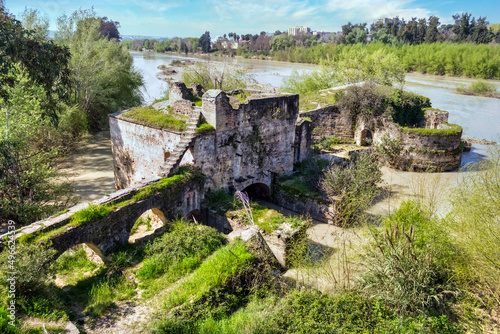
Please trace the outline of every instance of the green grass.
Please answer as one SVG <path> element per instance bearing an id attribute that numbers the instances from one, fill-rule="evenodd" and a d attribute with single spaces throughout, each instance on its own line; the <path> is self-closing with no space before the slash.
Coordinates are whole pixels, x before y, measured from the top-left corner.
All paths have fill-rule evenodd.
<path id="1" fill-rule="evenodd" d="M 52 265 L 52 267 L 63 280 L 67 284 L 74 284 L 83 278 L 85 273 L 89 273 L 96 269 L 98 265 L 87 259 L 86 251 L 82 248 L 77 248 L 76 251 L 71 252 L 67 252 L 60 256 Z"/>
<path id="2" fill-rule="evenodd" d="M 203 123 L 196 128 L 195 133 L 198 134 L 203 134 L 213 132 L 215 131 L 215 128 L 211 125 L 207 123 Z"/>
<path id="3" fill-rule="evenodd" d="M 186 128 L 186 121 L 188 117 L 169 111 L 165 112 L 160 110 L 157 110 L 150 106 L 142 107 L 134 108 L 127 112 L 122 114 L 121 117 L 137 122 L 144 125 L 149 126 L 165 129 L 168 129 L 178 131 L 184 131 Z"/>
<path id="4" fill-rule="evenodd" d="M 162 102 L 168 100 L 169 100 L 169 92 L 168 90 L 164 92 L 163 97 L 161 97 L 157 99 L 154 100 L 153 104 L 160 102 Z"/>
<path id="5" fill-rule="evenodd" d="M 104 218 L 108 213 L 112 211 L 112 207 L 108 205 L 98 205 L 90 202 L 88 207 L 79 211 L 75 212 L 72 216 L 70 220 L 69 226 L 76 226 L 81 225 L 84 223 L 92 220 L 96 220 Z"/>
<path id="6" fill-rule="evenodd" d="M 86 309 L 86 313 L 92 317 L 99 317 L 115 306 L 115 302 L 124 299 L 130 299 L 135 293 L 135 282 L 128 280 L 122 274 L 121 276 L 108 279 L 103 279 L 92 287 L 89 293 L 89 303 Z"/>
<path id="7" fill-rule="evenodd" d="M 146 258 L 142 266 L 137 272 L 137 277 L 144 283 L 143 285 L 148 291 L 148 295 L 154 293 L 168 284 L 191 272 L 200 266 L 204 259 L 217 249 L 227 242 L 225 236 L 208 226 L 197 225 L 180 220 L 173 225 L 173 230 L 156 239 L 145 248 Z"/>
<path id="8" fill-rule="evenodd" d="M 139 217 L 134 224 L 130 232 L 130 235 L 132 235 L 137 231 L 138 227 L 142 225 L 146 225 L 147 227 L 146 231 L 150 231 L 152 227 L 151 224 L 151 218 L 149 217 L 148 216 L 145 220 L 140 217 Z"/>
<path id="9" fill-rule="evenodd" d="M 493 97 L 500 98 L 500 92 L 499 94 L 496 87 L 494 84 L 483 81 L 477 81 L 468 86 L 469 87 L 460 86 L 455 89 L 459 93 L 467 95 L 476 95 L 488 97 Z"/>
<path id="10" fill-rule="evenodd" d="M 462 127 L 456 124 L 454 124 L 444 123 L 450 127 L 451 128 L 445 129 L 435 129 L 419 128 L 399 127 L 402 132 L 407 133 L 412 133 L 424 136 L 451 136 L 463 131 Z"/>
<path id="11" fill-rule="evenodd" d="M 300 97 L 299 106 L 300 110 L 308 111 L 313 110 L 318 108 L 318 106 L 323 107 L 336 104 L 338 101 L 336 93 L 322 92 L 314 92 L 310 93 L 301 94 Z"/>
<path id="12" fill-rule="evenodd" d="M 213 254 L 191 275 L 186 280 L 181 283 L 164 298 L 164 303 L 163 308 L 168 309 L 185 304 L 186 303 L 195 302 L 203 296 L 209 293 L 210 290 L 223 284 L 229 278 L 235 275 L 251 261 L 254 260 L 254 256 L 249 252 L 245 245 L 240 239 L 236 239 L 228 245 L 219 249 Z"/>
<path id="13" fill-rule="evenodd" d="M 324 137 L 320 139 L 320 140 L 314 147 L 322 150 L 331 151 L 335 150 L 340 144 L 355 144 L 354 140 L 347 139 L 343 139 L 338 137 Z"/>
<path id="14" fill-rule="evenodd" d="M 188 95 L 188 100 L 189 100 L 194 103 L 196 104 L 194 105 L 201 107 L 202 105 L 202 98 L 198 96 L 190 95 L 189 97 Z"/>
<path id="15" fill-rule="evenodd" d="M 222 215 L 229 211 L 236 210 L 240 209 L 240 206 L 233 196 L 232 196 L 224 190 L 220 189 L 221 190 L 207 192 L 204 199 L 204 204 L 211 209 L 217 211 L 217 213 Z"/>

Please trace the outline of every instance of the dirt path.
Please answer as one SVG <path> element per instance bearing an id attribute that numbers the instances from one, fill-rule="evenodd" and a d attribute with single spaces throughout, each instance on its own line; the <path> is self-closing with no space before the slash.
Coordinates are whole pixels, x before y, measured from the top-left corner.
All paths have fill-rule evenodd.
<path id="1" fill-rule="evenodd" d="M 69 181 L 73 183 L 76 189 L 76 194 L 79 198 L 79 203 L 95 200 L 115 191 L 114 174 L 114 170 L 109 131 L 103 131 L 94 135 L 90 135 L 80 144 L 81 148 L 76 152 L 68 157 L 60 166 L 60 171 L 66 174 Z"/>

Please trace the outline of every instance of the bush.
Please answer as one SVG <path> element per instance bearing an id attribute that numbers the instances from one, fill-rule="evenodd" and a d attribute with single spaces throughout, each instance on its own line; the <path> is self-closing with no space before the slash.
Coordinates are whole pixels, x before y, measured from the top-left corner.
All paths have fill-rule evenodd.
<path id="1" fill-rule="evenodd" d="M 451 288 L 450 275 L 445 259 L 449 261 L 451 258 L 449 253 L 442 252 L 442 245 L 451 246 L 446 243 L 446 239 L 439 230 L 429 230 L 433 227 L 437 227 L 426 216 L 425 212 L 416 204 L 411 202 L 407 202 L 402 204 L 394 216 L 387 220 L 385 229 L 380 232 L 372 230 L 374 241 L 365 261 L 368 270 L 360 276 L 359 284 L 371 295 L 380 298 L 388 305 L 395 307 L 401 314 L 427 313 L 441 305 L 443 297 L 441 292 Z M 417 233 L 422 234 L 418 238 Z"/>
<path id="2" fill-rule="evenodd" d="M 460 86 L 456 89 L 459 93 L 467 95 L 479 95 L 489 97 L 500 97 L 500 93 L 498 93 L 496 88 L 494 84 L 482 81 L 478 81 L 473 83 L 468 87 Z"/>
<path id="3" fill-rule="evenodd" d="M 16 282 L 16 293 L 24 295 L 29 295 L 38 288 L 44 284 L 47 276 L 51 271 L 47 264 L 48 261 L 56 254 L 55 250 L 44 245 L 28 244 L 23 244 L 17 243 L 16 248 L 15 262 Z M 5 283 L 7 273 L 12 271 L 9 267 L 8 251 L 3 251 L 0 255 L 0 275 Z"/>
<path id="4" fill-rule="evenodd" d="M 321 181 L 321 188 L 327 195 L 333 205 L 335 215 L 333 218 L 335 223 L 344 227 L 350 227 L 360 223 L 363 211 L 368 208 L 378 191 L 377 185 L 382 179 L 382 174 L 376 162 L 376 157 L 372 154 L 363 152 L 356 158 L 349 162 L 345 166 L 339 165 L 334 165 L 328 169 Z"/>
<path id="5" fill-rule="evenodd" d="M 393 110 L 393 115 L 392 115 L 394 122 L 402 126 L 406 126 L 413 127 L 418 125 L 421 121 L 425 119 L 425 115 L 424 108 L 430 108 L 431 106 L 430 99 L 420 95 L 400 90 L 394 90 L 390 103 Z"/>

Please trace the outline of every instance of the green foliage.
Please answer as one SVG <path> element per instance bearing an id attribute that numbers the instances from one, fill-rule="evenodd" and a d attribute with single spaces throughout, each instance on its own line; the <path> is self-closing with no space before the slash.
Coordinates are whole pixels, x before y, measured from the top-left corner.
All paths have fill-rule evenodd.
<path id="1" fill-rule="evenodd" d="M 380 298 L 388 305 L 394 307 L 401 313 L 427 313 L 440 308 L 444 298 L 443 291 L 452 289 L 450 263 L 457 261 L 455 248 L 447 236 L 448 232 L 440 226 L 439 222 L 431 220 L 421 206 L 414 202 L 404 202 L 391 218 L 386 220 L 384 229 L 379 232 L 372 230 L 374 239 L 371 249 L 368 253 L 366 262 L 367 270 L 361 275 L 359 284 L 372 295 Z"/>
<path id="2" fill-rule="evenodd" d="M 294 72 L 284 83 L 283 89 L 289 92 L 301 94 L 338 86 L 363 82 L 369 82 L 383 85 L 404 84 L 404 70 L 401 64 L 395 55 L 391 54 L 386 54 L 381 50 L 370 53 L 363 49 L 357 49 L 351 51 L 347 57 L 343 55 L 334 59 L 326 58 L 321 58 L 322 70 L 301 74 Z"/>
<path id="3" fill-rule="evenodd" d="M 2 333 L 9 334 L 15 334 L 20 333 L 18 328 L 16 327 L 19 325 L 19 321 L 17 320 L 14 322 L 15 326 L 8 325 L 10 321 L 13 321 L 7 316 L 10 314 L 9 312 L 4 305 L 0 305 L 0 330 Z"/>
<path id="4" fill-rule="evenodd" d="M 465 264 L 456 263 L 456 275 L 466 288 L 481 294 L 486 301 L 482 304 L 492 304 L 500 307 L 500 285 L 498 279 L 500 272 L 500 245 L 498 237 L 500 233 L 500 208 L 498 204 L 500 200 L 500 147 L 496 144 L 490 151 L 490 158 L 477 163 L 469 167 L 466 172 L 466 177 L 461 177 L 457 187 L 452 195 L 453 209 L 451 219 L 447 220 L 448 225 L 453 228 L 457 243 L 463 247 L 463 256 Z"/>
<path id="5" fill-rule="evenodd" d="M 9 277 L 7 273 L 13 271 L 17 273 L 15 282 L 16 286 L 16 293 L 28 296 L 29 295 L 43 284 L 47 276 L 51 271 L 47 264 L 48 260 L 56 254 L 55 250 L 44 245 L 26 244 L 17 243 L 16 248 L 15 262 L 13 264 L 11 259 L 9 259 L 8 251 L 4 250 L 0 255 L 0 276 L 3 282 Z M 14 270 L 12 270 L 12 265 L 14 266 Z"/>
<path id="6" fill-rule="evenodd" d="M 207 256 L 226 243 L 225 237 L 214 229 L 210 227 L 197 225 L 181 221 L 174 225 L 172 231 L 164 234 L 147 246 L 145 250 L 146 258 L 143 265 L 136 274 L 142 280 L 150 280 L 165 276 L 163 281 L 171 282 L 183 276 L 197 268 Z"/>
<path id="7" fill-rule="evenodd" d="M 248 69 L 228 65 L 220 66 L 216 64 L 208 62 L 197 62 L 195 65 L 190 67 L 183 71 L 182 78 L 187 87 L 192 83 L 200 83 L 205 90 L 214 89 L 218 89 L 226 91 L 245 88 L 248 82 L 253 82 L 253 77 L 248 73 Z"/>
<path id="8" fill-rule="evenodd" d="M 326 59 L 343 62 L 347 59 L 357 59 L 361 49 L 368 54 L 379 52 L 386 55 L 396 56 L 399 64 L 407 72 L 417 71 L 421 73 L 440 75 L 463 76 L 487 79 L 500 79 L 500 68 L 499 64 L 500 52 L 497 46 L 493 45 L 465 43 L 459 44 L 437 42 L 439 43 L 425 43 L 414 45 L 395 43 L 391 46 L 383 43 L 377 43 L 349 45 L 319 44 L 308 48 L 302 47 L 290 48 L 286 50 L 274 52 L 274 60 L 321 64 Z"/>
<path id="9" fill-rule="evenodd" d="M 477 81 L 473 83 L 468 87 L 460 86 L 456 88 L 457 92 L 467 95 L 477 95 L 489 97 L 500 97 L 500 93 L 498 93 L 495 85 L 494 84 L 483 81 Z"/>
<path id="10" fill-rule="evenodd" d="M 399 90 L 394 90 L 390 103 L 393 110 L 393 120 L 400 125 L 410 127 L 417 126 L 425 117 L 424 108 L 428 108 L 431 107 L 430 99 L 426 97 L 412 93 Z"/>
<path id="11" fill-rule="evenodd" d="M 351 227 L 361 222 L 363 215 L 363 211 L 368 208 L 378 191 L 377 184 L 381 181 L 382 174 L 378 166 L 374 155 L 363 152 L 358 156 L 344 166 L 340 165 L 332 165 L 326 172 L 321 182 L 321 189 L 325 192 L 332 203 L 335 214 L 333 218 L 335 223 L 344 227 Z"/>
<path id="12" fill-rule="evenodd" d="M 92 10 L 75 11 L 70 17 L 64 15 L 58 18 L 58 31 L 55 41 L 68 47 L 72 55 L 69 65 L 74 77 L 74 90 L 75 102 L 79 103 L 87 115 L 87 119 L 91 128 L 101 128 L 106 120 L 108 114 L 140 104 L 141 99 L 139 88 L 142 84 L 142 79 L 140 75 L 132 66 L 132 58 L 126 49 L 121 47 L 116 39 L 109 40 L 100 33 L 102 19 L 97 17 Z"/>
<path id="13" fill-rule="evenodd" d="M 64 272 L 69 272 L 75 269 L 82 269 L 85 271 L 90 271 L 94 270 L 97 266 L 96 264 L 87 259 L 87 256 L 85 251 L 82 247 L 78 247 L 75 251 L 71 253 L 67 252 L 60 256 L 53 264 L 53 270 L 59 273 Z"/>
<path id="14" fill-rule="evenodd" d="M 93 285 L 89 293 L 89 303 L 86 310 L 87 314 L 93 317 L 98 317 L 102 315 L 107 311 L 115 306 L 114 302 L 124 299 L 128 299 L 135 294 L 135 284 L 131 281 L 127 279 L 122 275 L 117 277 L 113 277 L 108 279 L 103 279 L 95 285 Z"/>
<path id="15" fill-rule="evenodd" d="M 70 225 L 82 225 L 83 223 L 104 218 L 108 213 L 112 211 L 112 207 L 105 205 L 101 205 L 90 203 L 88 207 L 79 211 L 75 212 L 72 216 L 70 221 Z"/>
<path id="16" fill-rule="evenodd" d="M 140 217 L 137 219 L 132 228 L 130 232 L 130 235 L 132 235 L 137 231 L 138 227 L 142 225 L 146 225 L 147 228 L 146 231 L 150 231 L 152 227 L 151 224 L 151 218 L 148 216 L 145 220 Z"/>
<path id="17" fill-rule="evenodd" d="M 227 211 L 236 210 L 240 208 L 235 200 L 236 199 L 223 189 L 219 189 L 219 190 L 207 192 L 204 199 L 204 204 L 208 207 L 214 210 L 219 214 L 225 214 Z"/>
<path id="18" fill-rule="evenodd" d="M 169 90 L 166 90 L 163 94 L 163 96 L 159 98 L 154 100 L 153 104 L 160 102 L 169 100 Z"/>
<path id="19" fill-rule="evenodd" d="M 210 290 L 223 284 L 228 279 L 236 274 L 250 262 L 254 260 L 254 256 L 249 251 L 241 240 L 237 239 L 228 245 L 221 248 L 205 260 L 197 270 L 184 281 L 177 285 L 176 289 L 165 296 L 164 301 L 164 307 L 168 309 L 177 306 L 179 306 L 191 301 L 195 302 L 204 296 L 208 294 Z"/>
<path id="20" fill-rule="evenodd" d="M 255 202 L 250 202 L 252 213 L 254 219 L 254 223 L 264 230 L 265 233 L 269 234 L 279 229 L 282 223 L 288 223 L 294 229 L 299 227 L 305 219 L 302 217 L 286 216 L 276 210 L 270 209 Z M 245 219 L 246 218 L 242 219 L 247 223 Z"/>
<path id="21" fill-rule="evenodd" d="M 160 128 L 164 128 L 179 131 L 184 131 L 186 128 L 186 117 L 181 115 L 174 112 L 166 112 L 161 110 L 157 110 L 156 108 L 150 106 L 148 107 L 140 107 L 134 108 L 129 111 L 125 113 L 121 114 L 121 117 L 137 122 L 144 125 Z"/>
<path id="22" fill-rule="evenodd" d="M 405 132 L 406 133 L 413 133 L 424 136 L 452 136 L 458 134 L 458 133 L 463 131 L 462 127 L 456 124 L 452 124 L 446 123 L 444 124 L 448 126 L 448 128 L 440 129 L 417 128 L 401 127 L 400 126 L 401 131 Z"/>
<path id="23" fill-rule="evenodd" d="M 203 134 L 210 133 L 215 131 L 215 128 L 211 125 L 207 123 L 203 123 L 196 128 L 195 133 L 198 134 Z"/>
<path id="24" fill-rule="evenodd" d="M 54 144 L 52 138 L 57 136 L 55 126 L 45 114 L 42 102 L 47 98 L 43 89 L 31 80 L 19 64 L 14 64 L 6 76 L 0 72 L 0 79 L 3 91 L 8 96 L 7 100 L 0 96 L 0 111 L 3 116 L 0 121 L 0 205 L 4 219 L 12 219 L 23 225 L 39 219 L 73 203 L 72 186 L 68 183 L 56 181 L 58 174 L 54 166 L 54 159 L 60 156 L 60 148 L 58 144 Z"/>

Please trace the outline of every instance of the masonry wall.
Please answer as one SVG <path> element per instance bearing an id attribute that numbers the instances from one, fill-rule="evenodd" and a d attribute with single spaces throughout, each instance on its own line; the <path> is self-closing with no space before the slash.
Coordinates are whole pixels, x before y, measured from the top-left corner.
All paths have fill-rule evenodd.
<path id="1" fill-rule="evenodd" d="M 311 119 L 312 125 L 312 144 L 317 144 L 322 137 L 338 137 L 344 139 L 352 139 L 354 135 L 352 126 L 343 121 L 340 115 L 340 110 L 334 105 L 300 113 L 300 117 L 307 117 Z"/>
<path id="2" fill-rule="evenodd" d="M 298 95 L 290 95 L 253 98 L 249 97 L 245 103 L 240 104 L 238 109 L 233 109 L 229 103 L 229 99 L 224 92 L 217 90 L 210 90 L 203 97 L 202 113 L 206 120 L 216 128 L 214 136 L 195 141 L 193 155 L 197 165 L 202 168 L 203 173 L 212 177 L 211 181 L 215 188 L 232 188 L 241 190 L 254 183 L 263 183 L 271 187 L 273 173 L 290 173 L 293 169 L 296 120 L 298 116 Z"/>
<path id="3" fill-rule="evenodd" d="M 122 189 L 127 187 L 142 180 L 158 175 L 159 171 L 159 167 L 163 164 L 176 145 L 180 140 L 182 134 L 173 131 L 146 126 L 119 118 L 120 112 L 109 116 L 111 140 L 115 173 L 115 185 L 117 189 Z"/>

